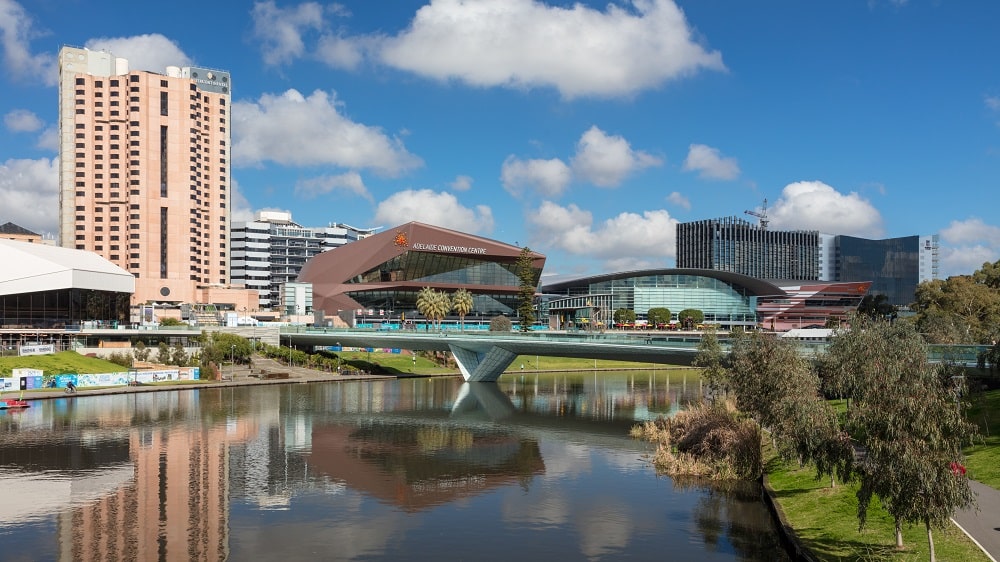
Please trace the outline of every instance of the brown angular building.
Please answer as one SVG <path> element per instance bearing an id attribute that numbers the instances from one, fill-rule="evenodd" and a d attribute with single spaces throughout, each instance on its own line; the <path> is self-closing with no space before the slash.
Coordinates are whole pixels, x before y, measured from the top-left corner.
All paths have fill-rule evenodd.
<path id="1" fill-rule="evenodd" d="M 449 293 L 462 288 L 472 293 L 474 302 L 473 315 L 492 316 L 502 314 L 513 315 L 517 305 L 517 295 L 520 284 L 516 264 L 522 249 L 516 246 L 419 222 L 411 222 L 315 256 L 301 270 L 297 281 L 312 284 L 314 309 L 342 317 L 351 311 L 370 310 L 392 311 L 405 315 L 415 314 L 417 295 L 422 288 L 429 287 Z M 535 287 L 545 262 L 545 255 L 531 252 Z"/>

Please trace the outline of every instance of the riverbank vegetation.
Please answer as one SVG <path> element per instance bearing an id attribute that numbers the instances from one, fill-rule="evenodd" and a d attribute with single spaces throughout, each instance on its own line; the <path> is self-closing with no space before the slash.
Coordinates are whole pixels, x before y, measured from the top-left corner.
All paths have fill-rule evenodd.
<path id="1" fill-rule="evenodd" d="M 935 561 L 934 529 L 947 529 L 954 510 L 970 506 L 973 499 L 961 448 L 976 439 L 976 429 L 963 415 L 961 379 L 949 369 L 928 364 L 925 343 L 912 324 L 855 318 L 851 330 L 841 330 L 815 368 L 801 356 L 790 342 L 761 333 L 736 335 L 724 366 L 719 361 L 716 338 L 704 338 L 698 363 L 708 368 L 712 404 L 692 411 L 692 419 L 659 422 L 648 433 L 659 430 L 657 461 L 661 469 L 675 473 L 717 467 L 716 478 L 740 474 L 731 467 L 745 466 L 745 449 L 762 446 L 762 436 L 781 461 L 809 470 L 817 481 L 825 477 L 826 486 L 836 491 L 838 482 L 850 484 L 854 499 L 854 524 L 863 531 L 877 506 L 891 517 L 896 549 L 904 549 L 904 527 L 923 526 L 930 561 Z M 722 439 L 721 427 L 738 428 L 741 421 L 751 423 L 756 432 L 740 433 L 750 445 L 734 446 L 734 442 Z M 839 416 L 822 393 L 845 398 L 846 411 Z M 734 402 L 737 410 L 719 405 Z"/>

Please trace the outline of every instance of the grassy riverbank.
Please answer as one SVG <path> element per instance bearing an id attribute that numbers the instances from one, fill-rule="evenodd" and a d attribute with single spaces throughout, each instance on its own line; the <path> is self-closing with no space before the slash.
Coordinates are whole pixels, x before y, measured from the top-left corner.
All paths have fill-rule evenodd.
<path id="1" fill-rule="evenodd" d="M 973 406 L 969 413 L 969 420 L 979 426 L 979 430 L 983 439 L 981 443 L 966 449 L 968 473 L 969 477 L 994 488 L 1000 489 L 1000 390 L 992 390 L 973 397 Z"/>
<path id="2" fill-rule="evenodd" d="M 903 527 L 904 549 L 898 551 L 895 546 L 893 521 L 878 504 L 873 504 L 868 511 L 867 525 L 864 531 L 858 532 L 856 485 L 840 485 L 831 489 L 829 478 L 816 479 L 814 467 L 799 468 L 794 464 L 788 464 L 772 459 L 767 468 L 768 480 L 789 524 L 795 531 L 802 543 L 818 558 L 826 561 L 925 560 L 929 558 L 926 532 L 922 525 Z M 933 535 L 937 560 L 959 560 L 964 562 L 989 561 L 988 557 L 955 526 L 950 525 L 945 529 L 935 529 Z"/>
<path id="3" fill-rule="evenodd" d="M 55 354 L 22 356 L 0 357 L 0 377 L 8 377 L 12 375 L 12 370 L 16 368 L 30 368 L 42 370 L 46 374 L 92 374 L 128 371 L 128 368 L 105 360 L 81 355 L 73 351 L 64 351 Z"/>

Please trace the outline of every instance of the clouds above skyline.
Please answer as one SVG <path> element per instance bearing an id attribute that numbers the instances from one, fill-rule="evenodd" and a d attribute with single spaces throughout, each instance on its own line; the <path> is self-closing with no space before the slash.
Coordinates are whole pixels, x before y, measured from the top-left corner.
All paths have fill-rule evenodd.
<path id="1" fill-rule="evenodd" d="M 714 180 L 733 180 L 739 177 L 740 169 L 735 158 L 723 157 L 718 149 L 702 144 L 691 144 L 682 169 L 686 171 L 697 171 L 700 178 Z"/>
<path id="2" fill-rule="evenodd" d="M 378 128 L 353 122 L 338 111 L 339 102 L 334 94 L 318 90 L 306 97 L 296 90 L 291 89 L 279 95 L 264 94 L 256 101 L 241 101 L 233 104 L 233 147 L 234 163 L 238 166 L 255 166 L 267 161 L 282 165 L 302 167 L 328 165 L 355 170 L 366 169 L 385 176 L 395 176 L 421 165 L 421 160 L 407 151 L 400 139 L 389 137 Z"/>
<path id="3" fill-rule="evenodd" d="M 193 61 L 179 46 L 176 42 L 158 33 L 121 37 L 106 37 L 91 39 L 84 44 L 85 48 L 92 50 L 104 50 L 110 52 L 117 58 L 123 58 L 128 60 L 130 70 L 144 70 L 163 74 L 168 66 L 176 66 L 181 67 L 194 65 Z"/>
<path id="4" fill-rule="evenodd" d="M 32 53 L 31 41 L 49 34 L 36 26 L 34 20 L 22 6 L 13 0 L 0 0 L 0 43 L 3 49 L 2 58 L 5 70 L 15 77 L 22 80 L 40 80 L 48 86 L 56 85 L 57 80 L 57 69 L 55 57 L 52 53 Z"/>
<path id="5" fill-rule="evenodd" d="M 58 208 L 58 158 L 48 159 L 10 159 L 0 164 L 0 199 L 3 203 L 3 213 L 0 222 L 12 222 L 24 228 L 40 234 L 56 234 L 58 230 L 58 216 L 54 210 Z"/>
<path id="6" fill-rule="evenodd" d="M 845 195 L 834 188 L 820 181 L 801 181 L 787 185 L 782 191 L 781 197 L 767 211 L 773 229 L 817 230 L 823 233 L 873 238 L 881 238 L 884 233 L 883 220 L 881 214 L 870 202 L 854 192 Z"/>
<path id="7" fill-rule="evenodd" d="M 428 189 L 413 190 L 409 189 L 397 192 L 378 204 L 375 213 L 375 223 L 385 228 L 389 228 L 412 221 L 416 221 L 474 234 L 487 235 L 492 233 L 494 226 L 493 212 L 487 205 L 478 205 L 473 208 L 463 206 L 455 195 L 447 192 L 438 192 Z"/>

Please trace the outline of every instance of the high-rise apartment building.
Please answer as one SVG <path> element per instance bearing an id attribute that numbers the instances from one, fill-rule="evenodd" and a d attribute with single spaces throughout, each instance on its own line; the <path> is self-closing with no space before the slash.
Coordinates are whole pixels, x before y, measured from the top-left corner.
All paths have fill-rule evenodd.
<path id="1" fill-rule="evenodd" d="M 293 221 L 290 213 L 285 212 L 263 211 L 256 213 L 254 221 L 237 221 L 232 224 L 231 273 L 232 281 L 259 292 L 259 302 L 262 310 L 283 306 L 282 286 L 296 280 L 301 269 L 309 259 L 320 253 L 369 236 L 376 232 L 378 228 L 362 229 L 336 222 L 325 227 L 305 227 Z"/>
<path id="2" fill-rule="evenodd" d="M 676 236 L 676 259 L 678 268 L 694 268 L 727 271 L 762 279 L 819 280 L 819 231 L 791 231 L 771 230 L 737 217 L 726 217 L 678 224 Z"/>
<path id="3" fill-rule="evenodd" d="M 229 285 L 231 186 L 230 73 L 199 67 L 167 67 L 164 74 L 129 70 L 129 62 L 108 52 L 69 47 L 60 49 L 59 116 L 60 147 L 59 242 L 63 247 L 93 251 L 136 276 L 133 304 L 149 302 L 204 303 L 205 289 Z"/>

